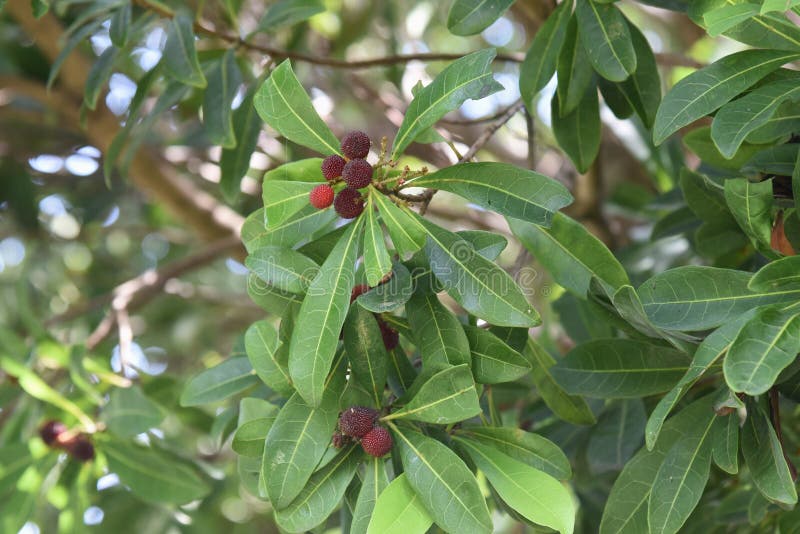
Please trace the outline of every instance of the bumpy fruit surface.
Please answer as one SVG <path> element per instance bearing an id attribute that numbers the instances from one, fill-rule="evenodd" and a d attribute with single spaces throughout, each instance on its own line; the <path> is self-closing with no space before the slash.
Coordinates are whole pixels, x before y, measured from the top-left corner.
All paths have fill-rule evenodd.
<path id="1" fill-rule="evenodd" d="M 59 421 L 52 420 L 44 423 L 39 429 L 39 435 L 46 445 L 53 447 L 58 445 L 57 441 L 60 435 L 67 431 L 66 425 Z"/>
<path id="2" fill-rule="evenodd" d="M 399 335 L 398 331 L 392 328 L 381 319 L 379 317 L 378 323 L 385 348 L 390 351 L 397 347 L 399 343 Z"/>
<path id="3" fill-rule="evenodd" d="M 363 437 L 361 443 L 363 450 L 367 453 L 375 457 L 382 457 L 390 451 L 393 443 L 392 438 L 388 430 L 384 427 L 376 426 Z"/>
<path id="4" fill-rule="evenodd" d="M 345 188 L 337 194 L 334 200 L 334 207 L 337 213 L 343 218 L 350 219 L 357 217 L 363 212 L 364 206 L 363 198 L 358 190 L 350 188 Z"/>
<path id="5" fill-rule="evenodd" d="M 341 141 L 341 149 L 344 155 L 349 159 L 364 158 L 368 155 L 371 144 L 369 137 L 363 131 L 353 131 L 346 134 Z"/>
<path id="6" fill-rule="evenodd" d="M 365 187 L 371 183 L 373 174 L 373 168 L 365 159 L 351 159 L 344 167 L 342 173 L 342 177 L 349 187 L 356 189 Z"/>
<path id="7" fill-rule="evenodd" d="M 65 448 L 70 455 L 75 459 L 79 461 L 84 462 L 94 459 L 95 453 L 93 445 L 86 436 L 77 436 L 72 442 L 65 445 Z"/>
<path id="8" fill-rule="evenodd" d="M 360 438 L 364 436 L 373 429 L 374 423 L 378 416 L 378 412 L 371 408 L 360 406 L 352 406 L 340 414 L 339 427 L 343 434 L 356 438 Z"/>
<path id="9" fill-rule="evenodd" d="M 322 175 L 329 181 L 333 181 L 342 176 L 342 172 L 346 162 L 341 156 L 335 154 L 326 157 L 321 164 Z"/>
<path id="10" fill-rule="evenodd" d="M 309 195 L 310 202 L 316 209 L 324 209 L 330 207 L 334 200 L 334 191 L 328 184 L 320 184 L 312 189 Z"/>
<path id="11" fill-rule="evenodd" d="M 332 445 L 336 448 L 342 448 L 350 442 L 350 437 L 346 436 L 337 430 L 334 433 L 332 437 Z"/>

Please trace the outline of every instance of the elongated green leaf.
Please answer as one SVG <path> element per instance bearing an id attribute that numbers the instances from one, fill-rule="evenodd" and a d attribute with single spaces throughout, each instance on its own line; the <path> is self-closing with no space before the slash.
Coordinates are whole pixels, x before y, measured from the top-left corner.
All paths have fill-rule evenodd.
<path id="1" fill-rule="evenodd" d="M 265 384 L 278 393 L 287 394 L 292 391 L 291 382 L 288 372 L 287 362 L 284 358 L 289 354 L 285 351 L 278 352 L 279 340 L 274 328 L 267 320 L 261 320 L 252 324 L 245 333 L 245 346 L 248 358 L 257 375 Z"/>
<path id="2" fill-rule="evenodd" d="M 766 123 L 775 113 L 782 103 L 800 98 L 800 80 L 795 76 L 787 78 L 760 86 L 744 96 L 722 107 L 716 114 L 712 124 L 711 135 L 716 145 L 725 157 L 732 158 L 742 143 L 750 133 Z"/>
<path id="3" fill-rule="evenodd" d="M 309 204 L 287 219 L 284 223 L 266 228 L 264 221 L 264 212 L 262 208 L 250 214 L 245 221 L 241 231 L 243 242 L 248 252 L 252 252 L 261 247 L 270 246 L 292 247 L 302 240 L 307 239 L 310 234 L 334 220 L 337 216 L 334 210 L 318 210 Z"/>
<path id="4" fill-rule="evenodd" d="M 122 483 L 129 488 L 138 497 L 148 502 L 159 503 L 183 504 L 202 498 L 210 492 L 211 488 L 194 470 L 174 456 L 156 449 L 142 447 L 109 437 L 96 441 L 97 448 L 107 457 L 109 470 L 117 475 Z"/>
<path id="5" fill-rule="evenodd" d="M 648 450 L 652 450 L 664 423 L 669 414 L 688 390 L 726 352 L 744 324 L 753 317 L 755 310 L 750 310 L 724 324 L 709 335 L 698 347 L 688 370 L 672 390 L 663 397 L 652 412 L 647 422 L 645 436 Z"/>
<path id="6" fill-rule="evenodd" d="M 232 117 L 232 103 L 242 83 L 242 75 L 237 63 L 234 49 L 229 49 L 223 56 L 212 68 L 208 75 L 208 85 L 204 93 L 203 110 L 203 118 L 205 131 L 212 143 L 217 144 L 225 148 L 235 148 L 237 141 L 234 131 Z"/>
<path id="7" fill-rule="evenodd" d="M 557 363 L 550 354 L 529 338 L 523 355 L 532 363 L 532 378 L 539 394 L 550 409 L 560 418 L 568 422 L 579 425 L 587 425 L 594 424 L 597 420 L 586 402 L 582 397 L 570 395 L 557 383 L 552 374 L 552 367 Z"/>
<path id="8" fill-rule="evenodd" d="M 415 138 L 432 126 L 445 114 L 456 109 L 467 99 L 481 99 L 502 89 L 501 85 L 494 80 L 490 67 L 497 52 L 491 47 L 468 55 L 453 62 L 440 73 L 430 84 L 419 91 L 410 104 L 395 138 L 391 151 L 391 159 L 395 160 Z"/>
<path id="9" fill-rule="evenodd" d="M 629 399 L 615 402 L 607 407 L 598 419 L 598 424 L 594 428 L 588 443 L 588 450 L 592 452 L 587 457 L 592 472 L 598 473 L 621 470 L 625 464 L 639 448 L 642 442 L 642 431 L 646 422 L 646 415 L 642 401 L 638 399 Z"/>
<path id="10" fill-rule="evenodd" d="M 707 26 L 707 32 L 712 36 L 717 36 L 759 13 L 759 8 L 756 4 L 744 3 L 743 4 L 725 5 L 719 8 L 711 10 L 703 15 L 704 22 Z"/>
<path id="11" fill-rule="evenodd" d="M 85 42 L 86 38 L 97 31 L 103 21 L 98 19 L 87 24 L 71 35 L 61 48 L 60 52 L 51 65 L 46 86 L 49 91 L 51 89 L 63 65 L 67 58 L 74 50 L 78 44 Z"/>
<path id="12" fill-rule="evenodd" d="M 317 113 L 308 95 L 294 74 L 289 60 L 284 60 L 273 72 L 258 90 L 255 96 L 254 103 L 260 117 L 288 140 L 307 147 L 324 155 L 339 154 L 339 142 Z"/>
<path id="13" fill-rule="evenodd" d="M 426 239 L 424 229 L 418 225 L 411 215 L 397 206 L 386 196 L 370 189 L 370 198 L 374 198 L 375 204 L 387 229 L 393 244 L 402 258 L 406 259 L 423 247 Z"/>
<path id="14" fill-rule="evenodd" d="M 571 203 L 573 199 L 566 187 L 554 180 L 543 175 L 505 163 L 484 162 L 482 163 L 466 163 L 452 166 L 407 182 L 409 186 L 440 189 L 457 194 L 482 207 L 510 217 L 524 220 L 545 226 L 549 226 L 555 212 Z"/>
<path id="15" fill-rule="evenodd" d="M 797 502 L 797 492 L 780 443 L 773 428 L 766 415 L 756 402 L 752 401 L 747 404 L 748 416 L 742 430 L 742 453 L 751 475 L 753 481 L 760 492 L 770 501 L 791 505 Z"/>
<path id="16" fill-rule="evenodd" d="M 108 47 L 93 64 L 87 76 L 84 93 L 84 102 L 87 107 L 92 110 L 96 109 L 97 100 L 103 88 L 111 75 L 119 50 L 114 47 Z"/>
<path id="17" fill-rule="evenodd" d="M 234 136 L 237 142 L 235 148 L 223 149 L 220 159 L 220 187 L 226 200 L 231 201 L 239 194 L 241 180 L 247 173 L 250 167 L 250 160 L 256 146 L 261 126 L 261 121 L 253 103 L 254 99 L 254 91 L 250 90 L 239 107 L 232 113 L 232 119 Z"/>
<path id="18" fill-rule="evenodd" d="M 208 83 L 200 67 L 198 58 L 194 43 L 193 17 L 190 11 L 183 10 L 176 13 L 169 23 L 166 42 L 163 52 L 163 59 L 166 71 L 171 77 L 184 84 L 201 88 L 205 88 Z"/>
<path id="19" fill-rule="evenodd" d="M 476 441 L 456 437 L 457 442 L 463 446 L 477 466 L 486 476 L 494 488 L 505 502 L 528 520 L 554 529 L 563 534 L 571 534 L 574 528 L 575 510 L 571 496 L 564 486 L 550 475 L 529 466 L 493 448 Z"/>
<path id="20" fill-rule="evenodd" d="M 759 249 L 771 252 L 770 243 L 772 216 L 773 189 L 771 180 L 766 180 L 762 182 L 754 183 L 744 178 L 727 179 L 724 184 L 725 198 L 732 214 L 741 228 L 754 242 Z"/>
<path id="21" fill-rule="evenodd" d="M 538 30 L 532 42 L 520 67 L 520 77 L 519 82 L 520 94 L 528 109 L 534 109 L 534 99 L 549 81 L 555 72 L 558 58 L 565 39 L 567 24 L 571 16 L 572 2 L 566 1 L 560 3 Z"/>
<path id="22" fill-rule="evenodd" d="M 516 351 L 486 329 L 470 326 L 464 326 L 464 331 L 468 339 L 472 358 L 472 371 L 477 383 L 490 384 L 508 382 L 518 379 L 530 372 L 531 366 L 529 362 Z"/>
<path id="23" fill-rule="evenodd" d="M 577 106 L 570 114 L 562 114 L 558 93 L 554 94 L 551 104 L 551 112 L 552 128 L 559 145 L 569 157 L 579 172 L 583 173 L 587 171 L 598 154 L 600 143 L 601 124 L 599 110 L 599 103 L 595 83 L 590 83 Z"/>
<path id="24" fill-rule="evenodd" d="M 219 401 L 244 391 L 259 381 L 246 356 L 237 356 L 228 359 L 213 367 L 203 371 L 188 381 L 181 395 L 180 402 L 181 406 L 195 406 Z"/>
<path id="25" fill-rule="evenodd" d="M 281 290 L 293 293 L 304 294 L 308 287 L 319 272 L 319 266 L 312 260 L 300 253 L 292 249 L 284 247 L 268 246 L 255 250 L 246 257 L 245 264 L 250 270 L 265 282 Z"/>
<path id="26" fill-rule="evenodd" d="M 515 0 L 454 0 L 449 11 L 447 23 L 448 28 L 453 34 L 465 36 L 479 33 L 488 27 L 495 21 L 513 4 Z"/>
<path id="27" fill-rule="evenodd" d="M 554 217 L 552 225 L 549 229 L 515 220 L 509 218 L 509 224 L 512 231 L 554 278 L 557 283 L 583 298 L 588 290 L 590 280 L 594 276 L 612 291 L 629 283 L 627 274 L 619 262 L 603 243 L 595 237 L 582 225 L 565 215 L 558 212 Z"/>
<path id="28" fill-rule="evenodd" d="M 594 75 L 594 71 L 585 51 L 584 46 L 578 36 L 578 25 L 577 16 L 572 16 L 569 21 L 563 45 L 558 59 L 557 70 L 558 84 L 557 89 L 560 117 L 566 116 L 576 109 L 583 98 L 591 83 Z"/>
<path id="29" fill-rule="evenodd" d="M 367 534 L 425 534 L 433 522 L 433 519 L 422 503 L 422 499 L 408 481 L 406 474 L 402 473 L 391 482 L 380 494 L 374 508 L 367 530 Z"/>
<path id="30" fill-rule="evenodd" d="M 406 267 L 400 263 L 393 263 L 391 269 L 391 275 L 389 280 L 366 292 L 358 297 L 357 302 L 366 309 L 375 313 L 382 313 L 395 310 L 406 303 L 413 293 L 413 284 L 411 275 Z"/>
<path id="31" fill-rule="evenodd" d="M 782 289 L 800 289 L 800 256 L 789 256 L 769 263 L 756 272 L 750 280 L 748 284 L 749 289 L 756 291 L 772 291 Z"/>
<path id="32" fill-rule="evenodd" d="M 0 447 L 0 495 L 5 495 L 8 491 L 16 486 L 22 475 L 31 465 L 34 460 L 27 443 L 11 443 Z"/>
<path id="33" fill-rule="evenodd" d="M 112 44 L 119 48 L 123 48 L 127 43 L 132 17 L 132 6 L 126 3 L 115 11 L 111 18 L 109 29 L 109 34 Z"/>
<path id="34" fill-rule="evenodd" d="M 606 79 L 613 81 L 623 81 L 631 74 L 635 72 L 637 65 L 637 57 L 628 27 L 625 18 L 616 6 L 612 4 L 603 4 L 590 0 L 578 0 L 576 7 L 576 13 L 578 20 L 579 35 L 589 58 L 595 70 Z"/>
<path id="35" fill-rule="evenodd" d="M 351 368 L 353 379 L 363 386 L 369 393 L 376 408 L 382 407 L 387 374 L 388 357 L 379 326 L 372 313 L 358 305 L 352 306 L 345 322 L 343 331 L 345 348 Z"/>
<path id="36" fill-rule="evenodd" d="M 691 436 L 687 439 L 678 440 L 667 453 L 654 479 L 648 502 L 648 521 L 652 533 L 677 533 L 683 525 L 700 500 L 709 477 L 712 447 L 711 430 L 716 420 L 713 411 L 709 411 L 702 423 L 700 429 L 694 429 Z"/>
<path id="37" fill-rule="evenodd" d="M 444 369 L 432 375 L 427 381 L 423 383 L 410 401 L 399 410 L 383 418 L 385 421 L 401 418 L 439 424 L 445 424 L 459 422 L 478 415 L 481 411 L 478 401 L 477 391 L 468 364 L 463 364 Z"/>
<path id="38" fill-rule="evenodd" d="M 800 290 L 763 291 L 759 292 L 750 291 L 747 286 L 751 275 L 745 272 L 710 267 L 686 266 L 669 270 L 653 277 L 647 281 L 638 289 L 645 311 L 652 322 L 657 326 L 670 330 L 701 330 L 715 327 L 755 307 L 767 304 L 796 300 L 800 295 Z"/>
<path id="39" fill-rule="evenodd" d="M 367 460 L 361 486 L 353 513 L 353 519 L 350 528 L 351 534 L 366 534 L 378 500 L 380 496 L 388 486 L 389 482 L 386 471 L 385 463 L 382 459 L 373 457 Z"/>
<path id="40" fill-rule="evenodd" d="M 677 130 L 704 116 L 713 112 L 770 73 L 786 63 L 800 57 L 797 53 L 786 52 L 775 50 L 745 50 L 727 56 L 704 68 L 680 80 L 664 97 L 657 113 L 653 129 L 654 141 L 657 146 Z"/>
<path id="41" fill-rule="evenodd" d="M 395 436 L 395 446 L 399 450 L 405 474 L 409 483 L 427 511 L 437 524 L 446 531 L 490 534 L 493 529 L 486 503 L 474 475 L 456 454 L 440 442 L 416 432 L 390 424 Z"/>
<path id="42" fill-rule="evenodd" d="M 300 309 L 298 319 L 292 334 L 288 364 L 290 375 L 297 391 L 312 406 L 318 405 L 322 399 L 324 380 L 329 371 L 347 313 L 351 291 L 355 283 L 355 265 L 358 253 L 361 229 L 360 219 L 350 225 L 321 267 L 318 275 L 309 287 Z"/>
<path id="43" fill-rule="evenodd" d="M 595 340 L 579 345 L 571 351 L 550 370 L 559 384 L 569 393 L 602 398 L 618 398 L 639 397 L 668 391 L 685 373 L 690 362 L 685 354 L 673 349 L 662 347 L 638 340 L 616 338 L 605 340 Z"/>
<path id="44" fill-rule="evenodd" d="M 317 186 L 318 182 L 281 181 L 277 180 L 266 180 L 263 185 L 262 193 L 267 229 L 273 229 L 280 225 L 303 208 L 309 206 L 309 195 L 312 189 Z"/>
<path id="45" fill-rule="evenodd" d="M 800 5 L 800 0 L 764 0 L 761 7 L 760 13 L 763 14 L 775 11 L 783 12 L 787 11 L 792 8 Z"/>
<path id="46" fill-rule="evenodd" d="M 476 253 L 470 244 L 458 235 L 448 231 L 422 218 L 417 218 L 427 231 L 428 241 L 425 248 L 432 270 L 447 292 L 452 297 L 467 311 L 495 325 L 527 327 L 534 326 L 540 322 L 539 316 L 515 282 L 506 272 L 495 264 Z"/>
<path id="47" fill-rule="evenodd" d="M 240 425 L 235 432 L 232 443 L 232 449 L 239 455 L 255 458 L 262 458 L 266 436 L 274 423 L 277 417 L 268 417 L 255 419 Z"/>
<path id="48" fill-rule="evenodd" d="M 521 462 L 561 480 L 569 479 L 572 473 L 569 461 L 559 447 L 544 437 L 515 428 L 501 427 L 489 427 L 470 425 L 465 425 L 458 429 L 457 434 L 488 445 Z"/>
<path id="49" fill-rule="evenodd" d="M 166 414 L 164 409 L 144 395 L 138 387 L 129 388 L 114 388 L 110 394 L 108 403 L 103 410 L 103 419 L 110 432 L 122 437 L 129 437 L 146 431 L 151 428 L 158 426 L 164 418 Z"/>
<path id="50" fill-rule="evenodd" d="M 732 390 L 754 396 L 764 393 L 774 384 L 780 372 L 794 361 L 800 349 L 800 308 L 795 306 L 784 309 L 780 307 L 771 306 L 760 309 L 743 327 L 731 346 L 724 362 L 725 379 Z"/>
<path id="51" fill-rule="evenodd" d="M 364 266 L 365 274 L 368 285 L 372 287 L 377 286 L 386 275 L 391 272 L 392 266 L 390 257 L 386 247 L 386 243 L 382 228 L 379 222 L 374 202 L 375 193 L 369 195 L 365 208 Z"/>
<path id="52" fill-rule="evenodd" d="M 688 169 L 681 170 L 680 184 L 687 203 L 694 213 L 704 221 L 718 221 L 733 222 L 731 214 L 725 199 L 724 186 L 713 181 L 706 175 L 694 172 Z"/>
<path id="53" fill-rule="evenodd" d="M 455 315 L 442 305 L 434 294 L 416 291 L 406 305 L 410 326 L 421 354 L 424 368 L 436 369 L 450 365 L 470 363 L 470 348 L 468 340 L 461 324 Z"/>
<path id="54" fill-rule="evenodd" d="M 739 432 L 739 418 L 737 413 L 732 413 L 727 416 L 723 417 L 721 423 L 712 428 L 712 457 L 717 466 L 731 474 L 738 474 Z"/>
<path id="55" fill-rule="evenodd" d="M 324 3 L 320 0 L 280 0 L 270 6 L 260 21 L 258 27 L 259 31 L 271 31 L 281 27 L 290 26 L 306 20 L 319 13 L 325 11 Z"/>
<path id="56" fill-rule="evenodd" d="M 266 438 L 262 468 L 262 475 L 266 481 L 266 489 L 270 500 L 277 509 L 285 508 L 300 494 L 326 451 L 338 418 L 338 399 L 341 392 L 343 376 L 334 373 L 328 389 L 316 409 L 306 403 L 299 394 L 292 395 L 280 411 Z"/>
<path id="57" fill-rule="evenodd" d="M 455 233 L 464 238 L 472 244 L 478 254 L 490 260 L 495 260 L 506 248 L 508 244 L 508 239 L 503 236 L 490 231 L 472 230 L 462 230 Z"/>

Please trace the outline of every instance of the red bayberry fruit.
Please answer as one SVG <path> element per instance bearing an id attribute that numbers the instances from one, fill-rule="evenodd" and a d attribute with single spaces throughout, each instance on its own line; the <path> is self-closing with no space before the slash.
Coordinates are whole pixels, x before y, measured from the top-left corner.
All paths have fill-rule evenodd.
<path id="1" fill-rule="evenodd" d="M 363 437 L 361 443 L 363 450 L 367 453 L 375 457 L 382 457 L 390 451 L 393 443 L 392 438 L 388 430 L 384 427 L 376 426 Z"/>
<path id="2" fill-rule="evenodd" d="M 312 189 L 309 195 L 309 198 L 311 205 L 318 209 L 324 209 L 330 207 L 334 199 L 334 191 L 328 184 L 321 184 Z"/>
<path id="3" fill-rule="evenodd" d="M 349 159 L 364 158 L 368 155 L 371 142 L 367 134 L 361 131 L 353 131 L 346 134 L 341 141 L 341 149 L 344 155 Z"/>
<path id="4" fill-rule="evenodd" d="M 44 423 L 39 429 L 39 434 L 44 443 L 50 447 L 57 446 L 58 437 L 68 430 L 65 425 L 59 421 L 51 420 Z"/>
<path id="5" fill-rule="evenodd" d="M 321 165 L 322 175 L 329 181 L 333 181 L 342 176 L 342 172 L 346 162 L 341 156 L 336 154 L 325 157 Z"/>
<path id="6" fill-rule="evenodd" d="M 399 335 L 398 331 L 392 328 L 386 323 L 382 319 L 378 318 L 378 323 L 385 348 L 390 351 L 397 347 L 399 343 Z"/>
<path id="7" fill-rule="evenodd" d="M 342 173 L 342 177 L 347 184 L 352 188 L 357 189 L 365 187 L 371 183 L 373 174 L 373 168 L 365 159 L 351 159 L 344 167 Z"/>
<path id="8" fill-rule="evenodd" d="M 337 213 L 343 218 L 350 219 L 357 217 L 363 212 L 364 206 L 363 198 L 358 190 L 354 189 L 348 187 L 339 192 L 334 199 L 334 207 Z"/>
<path id="9" fill-rule="evenodd" d="M 350 301 L 351 305 L 361 294 L 363 294 L 370 289 L 368 285 L 364 284 L 359 284 L 354 286 L 351 292 L 351 296 Z"/>
<path id="10" fill-rule="evenodd" d="M 78 436 L 69 443 L 65 445 L 65 448 L 70 455 L 75 459 L 79 461 L 84 462 L 94 459 L 95 453 L 93 445 L 86 436 Z"/>
<path id="11" fill-rule="evenodd" d="M 371 408 L 360 406 L 352 406 L 340 414 L 339 427 L 342 433 L 348 436 L 358 438 L 362 437 L 373 429 L 374 423 L 378 416 L 378 411 Z"/>

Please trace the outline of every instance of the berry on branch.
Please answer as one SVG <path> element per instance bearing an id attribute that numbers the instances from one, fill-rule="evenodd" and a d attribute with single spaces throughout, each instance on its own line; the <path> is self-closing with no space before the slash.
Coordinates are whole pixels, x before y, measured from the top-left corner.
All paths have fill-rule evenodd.
<path id="1" fill-rule="evenodd" d="M 322 173 L 326 180 L 330 181 L 334 181 L 342 176 L 342 172 L 346 162 L 341 156 L 335 154 L 326 157 L 321 164 Z"/>
<path id="2" fill-rule="evenodd" d="M 367 134 L 361 131 L 352 131 L 345 135 L 341 142 L 341 149 L 344 155 L 349 159 L 364 158 L 368 155 L 371 142 Z"/>
<path id="3" fill-rule="evenodd" d="M 373 429 L 374 423 L 378 416 L 378 411 L 371 408 L 360 406 L 353 406 L 341 413 L 339 421 L 339 428 L 343 434 L 356 438 L 361 438 Z"/>
<path id="4" fill-rule="evenodd" d="M 364 206 L 363 198 L 358 190 L 354 189 L 348 187 L 339 192 L 334 199 L 334 207 L 337 213 L 342 217 L 346 219 L 350 219 L 358 217 L 363 212 Z"/>
<path id="5" fill-rule="evenodd" d="M 330 207 L 334 200 L 334 190 L 327 184 L 320 184 L 312 189 L 309 195 L 309 198 L 311 205 L 318 209 L 324 209 Z"/>
<path id="6" fill-rule="evenodd" d="M 359 189 L 365 187 L 371 183 L 373 174 L 373 168 L 365 159 L 352 159 L 343 167 L 342 176 L 347 185 L 355 189 Z"/>
<path id="7" fill-rule="evenodd" d="M 65 446 L 65 448 L 70 455 L 75 459 L 79 461 L 84 462 L 94 459 L 95 453 L 93 445 L 86 436 L 81 435 L 76 437 L 73 441 Z"/>
<path id="8" fill-rule="evenodd" d="M 397 347 L 399 343 L 399 335 L 398 331 L 392 328 L 385 322 L 382 319 L 378 318 L 378 323 L 381 334 L 386 350 L 390 351 Z"/>
<path id="9" fill-rule="evenodd" d="M 51 420 L 44 423 L 39 430 L 39 434 L 44 443 L 50 447 L 57 446 L 58 437 L 68 430 L 65 425 L 59 421 Z"/>
<path id="10" fill-rule="evenodd" d="M 388 430 L 384 427 L 376 426 L 365 435 L 362 439 L 361 444 L 364 451 L 374 457 L 381 457 L 388 453 L 391 449 L 393 444 L 392 438 Z"/>

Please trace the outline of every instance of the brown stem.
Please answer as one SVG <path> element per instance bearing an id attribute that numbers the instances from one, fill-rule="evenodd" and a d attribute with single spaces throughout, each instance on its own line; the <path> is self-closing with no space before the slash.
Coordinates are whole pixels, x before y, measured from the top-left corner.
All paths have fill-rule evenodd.
<path id="1" fill-rule="evenodd" d="M 780 417 L 780 402 L 777 389 L 773 386 L 769 391 L 769 401 L 770 417 L 782 450 L 783 455 L 791 474 L 793 481 L 797 481 L 798 475 L 797 469 L 791 461 L 786 451 L 783 439 L 781 418 Z"/>

